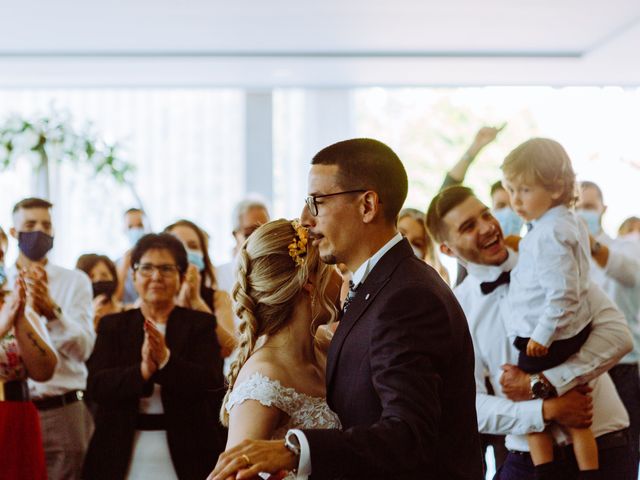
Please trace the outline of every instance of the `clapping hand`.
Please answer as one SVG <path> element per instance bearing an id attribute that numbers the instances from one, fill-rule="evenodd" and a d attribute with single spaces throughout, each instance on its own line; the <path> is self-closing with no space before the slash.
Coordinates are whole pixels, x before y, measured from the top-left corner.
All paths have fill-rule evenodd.
<path id="1" fill-rule="evenodd" d="M 23 315 L 26 304 L 26 286 L 23 277 L 18 277 L 12 293 L 8 296 L 6 301 L 0 310 L 0 338 L 13 327 L 22 314 Z"/>
<path id="2" fill-rule="evenodd" d="M 193 264 L 189 264 L 185 274 L 185 278 L 178 294 L 178 305 L 187 308 L 193 308 L 200 298 L 200 293 L 201 283 L 200 274 L 197 269 Z"/>
<path id="3" fill-rule="evenodd" d="M 142 376 L 145 381 L 149 380 L 153 374 L 154 374 L 158 367 L 151 357 L 150 344 L 148 335 L 145 332 L 144 343 L 143 341 L 142 351 L 141 372 Z"/>
<path id="4" fill-rule="evenodd" d="M 94 317 L 94 328 L 97 330 L 99 322 L 104 316 L 117 312 L 118 310 L 112 299 L 105 294 L 100 294 L 93 299 Z"/>
<path id="5" fill-rule="evenodd" d="M 145 319 L 144 327 L 145 333 L 145 341 L 148 341 L 149 347 L 149 355 L 158 368 L 161 365 L 166 361 L 169 351 L 166 345 L 164 335 L 160 332 L 152 321 Z"/>
<path id="6" fill-rule="evenodd" d="M 56 310 L 57 306 L 51 297 L 49 292 L 47 275 L 45 269 L 39 265 L 32 265 L 21 272 L 24 277 L 27 293 L 27 302 L 32 309 L 39 315 L 43 316 L 49 320 L 57 319 Z"/>

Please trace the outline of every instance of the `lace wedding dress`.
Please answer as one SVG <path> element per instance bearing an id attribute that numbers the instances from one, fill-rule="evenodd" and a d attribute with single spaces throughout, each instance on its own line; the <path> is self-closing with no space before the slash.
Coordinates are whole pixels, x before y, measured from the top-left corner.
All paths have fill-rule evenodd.
<path id="1" fill-rule="evenodd" d="M 227 412 L 230 412 L 233 407 L 247 400 L 255 400 L 268 407 L 274 406 L 286 413 L 289 417 L 288 422 L 274 432 L 272 439 L 283 439 L 288 429 L 295 429 L 342 428 L 337 414 L 330 410 L 324 398 L 311 396 L 298 392 L 292 388 L 282 386 L 280 382 L 269 378 L 255 371 L 246 381 L 235 385 L 226 405 Z M 296 477 L 290 473 L 286 478 L 291 479 Z"/>

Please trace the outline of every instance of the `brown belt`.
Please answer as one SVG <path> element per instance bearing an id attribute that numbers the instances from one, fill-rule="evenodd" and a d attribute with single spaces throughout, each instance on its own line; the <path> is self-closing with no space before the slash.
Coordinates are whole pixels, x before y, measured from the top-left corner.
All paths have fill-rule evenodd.
<path id="1" fill-rule="evenodd" d="M 38 410 L 44 411 L 62 407 L 66 405 L 74 403 L 83 400 L 84 396 L 84 392 L 80 390 L 74 390 L 64 394 L 35 400 L 33 402 Z"/>

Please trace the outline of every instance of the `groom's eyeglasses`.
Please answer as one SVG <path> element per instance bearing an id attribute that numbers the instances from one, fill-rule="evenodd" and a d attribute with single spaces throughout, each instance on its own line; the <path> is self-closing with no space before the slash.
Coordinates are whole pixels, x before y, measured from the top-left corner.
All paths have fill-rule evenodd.
<path id="1" fill-rule="evenodd" d="M 305 201 L 307 207 L 312 216 L 318 216 L 318 205 L 316 200 L 320 198 L 324 198 L 329 197 L 346 194 L 357 193 L 363 193 L 369 191 L 364 189 L 357 189 L 359 190 L 354 190 L 338 192 L 329 194 L 306 196 Z"/>

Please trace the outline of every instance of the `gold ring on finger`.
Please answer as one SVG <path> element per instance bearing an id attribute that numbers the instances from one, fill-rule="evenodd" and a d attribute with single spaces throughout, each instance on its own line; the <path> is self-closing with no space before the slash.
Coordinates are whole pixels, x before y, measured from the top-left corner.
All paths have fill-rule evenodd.
<path id="1" fill-rule="evenodd" d="M 247 467 L 252 465 L 252 464 L 248 455 L 244 454 L 240 457 L 244 460 Z"/>

